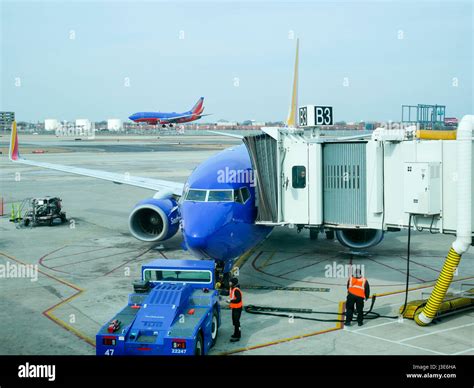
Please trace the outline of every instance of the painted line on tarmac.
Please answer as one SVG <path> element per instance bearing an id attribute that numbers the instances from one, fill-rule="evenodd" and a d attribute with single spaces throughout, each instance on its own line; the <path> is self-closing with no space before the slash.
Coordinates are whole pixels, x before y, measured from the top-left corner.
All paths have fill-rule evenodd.
<path id="1" fill-rule="evenodd" d="M 60 259 L 73 256 L 94 252 L 110 248 L 111 247 L 101 247 L 103 248 L 94 249 L 87 251 L 79 252 L 71 254 L 56 257 L 48 258 L 47 260 L 45 259 L 42 261 L 48 261 Z M 65 245 L 63 248 L 66 247 Z M 62 249 L 61 247 L 60 249 Z"/>
<path id="2" fill-rule="evenodd" d="M 73 275 L 69 272 L 58 269 L 58 267 L 65 267 L 70 266 L 84 262 L 92 261 L 130 253 L 137 251 L 135 250 L 129 251 L 111 254 L 112 255 L 103 256 L 91 259 L 81 260 L 74 262 L 63 264 L 51 267 L 44 263 L 48 256 L 70 246 L 71 245 L 66 245 L 57 249 L 42 256 L 39 260 L 39 264 L 43 267 L 48 269 L 52 271 L 61 273 L 65 275 Z M 117 269 L 124 265 L 128 264 L 132 260 L 140 258 L 143 254 L 147 253 L 151 248 L 150 249 L 121 264 L 120 266 L 113 269 L 107 273 L 100 276 L 106 276 Z M 109 248 L 113 247 L 106 247 L 105 249 Z M 77 253 L 80 254 L 81 252 Z"/>
<path id="3" fill-rule="evenodd" d="M 107 276 L 109 275 L 118 269 L 135 260 L 139 258 L 147 253 L 152 250 L 153 250 L 153 247 L 150 247 L 141 253 L 136 256 L 132 257 L 131 259 L 124 262 L 118 266 L 109 271 L 101 276 Z"/>
<path id="4" fill-rule="evenodd" d="M 468 349 L 454 353 L 450 354 L 453 355 L 458 355 L 466 353 L 473 351 L 474 351 L 474 348 L 469 348 L 471 349 Z"/>
<path id="5" fill-rule="evenodd" d="M 406 293 L 405 292 L 404 288 L 403 290 L 394 291 L 378 294 L 374 294 L 378 297 L 381 297 L 395 295 L 402 293 Z M 427 288 L 434 287 L 436 280 L 429 283 L 432 283 L 430 284 L 421 286 L 413 287 L 408 289 L 409 292 Z M 466 277 L 457 279 L 452 281 L 451 283 L 453 283 L 466 280 L 474 279 L 474 276 L 469 276 L 471 277 Z"/>
<path id="6" fill-rule="evenodd" d="M 466 324 L 459 326 L 440 330 L 415 336 L 406 338 L 399 341 L 400 342 L 410 341 L 411 340 L 423 337 L 437 334 L 454 330 L 472 326 L 474 325 L 474 323 L 469 323 L 471 324 Z"/>
<path id="7" fill-rule="evenodd" d="M 273 257 L 275 255 L 276 251 L 272 251 L 268 257 L 265 261 L 260 267 L 262 269 L 266 267 L 269 262 Z"/>
<path id="8" fill-rule="evenodd" d="M 226 352 L 220 353 L 217 355 L 230 355 L 249 351 L 263 348 L 302 339 L 315 336 L 332 332 L 342 330 L 344 326 L 342 322 L 337 322 L 335 326 L 331 328 L 309 333 L 304 334 L 281 339 L 265 343 L 247 347 L 237 349 Z M 340 319 L 342 319 L 342 315 L 344 311 L 345 307 L 345 302 L 339 302 L 339 306 L 338 311 Z"/>
<path id="9" fill-rule="evenodd" d="M 245 264 L 248 259 L 255 251 L 255 249 L 250 249 L 239 257 L 236 261 L 233 266 L 234 268 L 236 267 L 240 269 Z M 261 250 L 257 256 L 257 257 L 262 254 Z"/>
<path id="10" fill-rule="evenodd" d="M 299 292 L 330 292 L 331 288 L 327 288 L 305 287 L 295 287 L 277 286 L 255 285 L 241 285 L 242 290 L 243 289 L 266 290 L 282 291 Z"/>
<path id="11" fill-rule="evenodd" d="M 43 311 L 42 314 L 49 319 L 63 328 L 72 333 L 85 342 L 94 347 L 95 347 L 95 340 L 94 340 L 60 319 L 53 314 L 53 311 L 65 304 L 68 303 L 82 294 L 85 290 L 78 286 L 59 278 L 44 271 L 40 269 L 37 271 L 45 276 L 54 280 L 75 290 L 76 293 Z M 20 260 L 2 252 L 0 252 L 0 256 L 1 255 L 7 258 L 23 265 L 29 265 Z M 56 250 L 57 251 L 63 248 L 63 247 Z"/>
<path id="12" fill-rule="evenodd" d="M 285 276 L 272 274 L 264 271 L 261 267 L 257 266 L 257 262 L 259 257 L 259 255 L 252 260 L 252 267 L 258 272 L 264 275 L 278 279 L 304 283 L 325 285 L 337 287 L 346 287 L 346 284 L 338 284 L 319 281 L 315 281 L 289 278 Z M 428 285 L 424 284 L 415 288 L 410 289 L 410 291 L 413 290 L 432 287 L 437 280 L 438 279 L 432 279 L 434 280 L 424 281 L 424 283 L 429 283 Z M 401 283 L 391 284 L 376 284 L 372 287 L 398 287 L 405 284 L 405 282 Z M 402 291 L 398 291 L 390 292 L 382 294 L 376 294 L 379 296 L 383 296 L 391 294 L 397 294 L 401 292 L 405 292 L 404 288 Z M 292 258 L 287 258 L 282 260 L 268 264 L 267 267 L 271 266 L 271 265 L 291 259 Z M 474 275 L 469 277 L 461 278 L 455 281 L 473 279 Z M 407 274 L 403 272 L 398 270 L 397 271 L 402 273 L 405 275 Z M 267 251 L 261 251 L 264 252 L 269 252 Z"/>
<path id="13" fill-rule="evenodd" d="M 270 266 L 281 263 L 288 260 L 295 259 L 299 257 L 303 256 L 310 253 L 311 252 L 302 252 L 304 253 L 299 252 L 297 255 L 285 258 L 281 260 L 267 264 L 266 266 Z M 262 251 L 262 253 L 269 252 L 267 251 Z M 259 268 L 264 268 L 263 266 Z M 255 259 L 254 261 L 256 261 Z"/>
<path id="14" fill-rule="evenodd" d="M 429 266 L 422 263 L 417 262 L 412 259 L 410 259 L 410 263 L 412 263 L 425 268 L 433 271 L 438 273 L 438 274 L 442 271 Z M 403 260 L 407 261 L 406 257 L 400 256 Z"/>
<path id="15" fill-rule="evenodd" d="M 390 322 L 386 322 L 378 325 L 371 326 L 367 326 L 360 329 L 354 330 L 351 331 L 353 332 L 358 332 L 366 330 L 373 329 L 378 327 L 392 324 L 399 323 L 401 323 L 397 321 L 399 320 L 391 320 Z M 386 318 L 380 317 L 380 319 L 389 319 L 391 318 Z"/>
<path id="16" fill-rule="evenodd" d="M 406 272 L 403 271 L 389 265 L 388 264 L 379 262 L 369 257 L 365 258 L 375 263 L 386 267 L 402 274 L 405 276 L 406 276 Z M 421 283 L 425 283 L 430 282 L 435 280 L 425 280 L 417 277 L 413 275 L 408 275 L 411 277 L 421 282 Z"/>
<path id="17" fill-rule="evenodd" d="M 168 260 L 169 259 L 160 249 L 158 252 L 163 258 Z"/>
<path id="18" fill-rule="evenodd" d="M 370 338 L 388 342 L 390 343 L 413 348 L 427 352 L 431 352 L 440 355 L 446 355 L 448 354 L 444 353 L 429 349 L 413 345 L 402 343 L 398 341 L 391 340 L 384 338 L 376 336 L 371 335 L 366 333 L 362 333 L 357 331 L 345 330 L 345 332 L 354 334 L 368 337 Z"/>
<path id="19" fill-rule="evenodd" d="M 82 263 L 93 261 L 110 258 L 110 257 L 128 254 L 134 252 L 136 252 L 136 250 L 129 250 L 131 251 L 127 251 L 109 254 L 104 256 L 95 257 L 88 259 L 81 260 L 73 262 L 69 262 L 64 264 L 60 264 L 53 267 L 48 267 L 52 270 L 56 270 L 56 269 L 61 267 L 70 266 Z"/>
<path id="20" fill-rule="evenodd" d="M 219 353 L 218 355 L 230 355 L 254 350 L 289 342 L 301 339 L 344 329 L 344 325 L 342 322 L 338 322 L 335 327 L 328 329 L 306 334 L 281 339 L 265 343 L 243 348 L 239 348 L 231 351 Z M 358 334 L 403 346 L 407 346 L 416 349 L 443 355 L 446 354 L 413 345 L 402 343 L 406 340 L 399 341 L 394 341 L 360 332 L 360 331 L 393 323 L 398 323 L 398 321 L 394 321 L 392 322 L 387 322 L 383 324 L 374 326 L 368 326 L 362 329 L 354 330 L 344 330 L 354 334 Z M 377 297 L 389 296 L 404 293 L 406 290 L 401 290 L 382 294 L 376 294 Z M 339 307 L 338 312 L 341 320 L 345 309 L 345 302 L 339 302 Z M 409 292 L 424 288 L 432 287 L 434 285 L 429 285 L 427 286 L 422 286 L 410 289 Z M 474 278 L 474 277 L 469 277 L 458 279 L 455 281 L 461 281 Z M 252 261 L 254 265 L 256 260 Z M 468 352 L 468 350 L 462 352 Z"/>
<path id="21" fill-rule="evenodd" d="M 329 259 L 325 259 L 305 265 L 301 267 L 296 268 L 286 272 L 279 275 L 277 276 L 285 276 L 291 273 L 297 272 L 297 271 L 305 269 L 314 265 L 316 265 L 328 260 Z"/>

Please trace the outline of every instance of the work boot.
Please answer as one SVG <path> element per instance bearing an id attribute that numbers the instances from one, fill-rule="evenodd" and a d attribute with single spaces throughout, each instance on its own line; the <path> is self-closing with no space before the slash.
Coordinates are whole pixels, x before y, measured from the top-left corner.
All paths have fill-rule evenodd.
<path id="1" fill-rule="evenodd" d="M 345 322 L 345 324 L 344 322 L 345 326 L 351 326 L 351 322 Z"/>
<path id="2" fill-rule="evenodd" d="M 363 322 L 358 322 L 358 326 L 363 326 Z"/>
<path id="3" fill-rule="evenodd" d="M 232 336 L 230 340 L 230 342 L 237 342 L 241 339 L 240 338 L 234 337 Z"/>

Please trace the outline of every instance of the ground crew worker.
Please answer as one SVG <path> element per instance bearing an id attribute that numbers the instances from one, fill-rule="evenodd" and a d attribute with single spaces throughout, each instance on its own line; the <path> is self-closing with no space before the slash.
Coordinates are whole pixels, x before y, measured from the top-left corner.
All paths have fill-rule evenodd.
<path id="1" fill-rule="evenodd" d="M 234 326 L 234 332 L 230 339 L 230 342 L 235 342 L 239 341 L 241 337 L 240 324 L 240 319 L 242 311 L 243 304 L 242 299 L 242 293 L 239 288 L 238 279 L 234 277 L 229 280 L 230 288 L 228 302 L 232 312 L 232 322 Z"/>
<path id="2" fill-rule="evenodd" d="M 346 314 L 345 325 L 350 326 L 353 317 L 354 311 L 354 304 L 356 305 L 358 326 L 363 326 L 363 316 L 364 300 L 366 301 L 370 294 L 370 289 L 369 284 L 366 278 L 362 277 L 360 269 L 356 269 L 354 275 L 349 278 L 347 285 L 348 293 L 346 303 Z"/>

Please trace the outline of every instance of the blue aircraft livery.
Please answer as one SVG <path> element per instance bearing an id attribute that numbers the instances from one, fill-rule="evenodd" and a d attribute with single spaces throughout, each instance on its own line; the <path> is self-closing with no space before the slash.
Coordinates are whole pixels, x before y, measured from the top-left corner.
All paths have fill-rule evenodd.
<path id="1" fill-rule="evenodd" d="M 196 103 L 191 110 L 184 112 L 179 113 L 175 112 L 138 112 L 133 114 L 129 116 L 129 119 L 135 122 L 140 123 L 146 123 L 152 125 L 162 125 L 162 126 L 185 123 L 197 120 L 207 115 L 203 114 L 204 108 L 204 97 L 201 97 Z"/>

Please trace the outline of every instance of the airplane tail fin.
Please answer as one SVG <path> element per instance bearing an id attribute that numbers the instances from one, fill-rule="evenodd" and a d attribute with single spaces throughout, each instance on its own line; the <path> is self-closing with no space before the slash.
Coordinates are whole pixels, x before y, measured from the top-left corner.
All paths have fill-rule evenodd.
<path id="1" fill-rule="evenodd" d="M 203 104 L 204 98 L 205 97 L 201 97 L 196 103 L 191 110 L 192 113 L 198 115 L 203 112 L 204 108 Z"/>
<path id="2" fill-rule="evenodd" d="M 9 153 L 9 159 L 13 161 L 17 161 L 20 157 L 19 150 L 18 138 L 16 121 L 13 121 L 11 132 L 10 146 Z"/>
<path id="3" fill-rule="evenodd" d="M 291 100 L 288 117 L 286 123 L 288 127 L 296 127 L 298 123 L 297 120 L 298 95 L 298 74 L 299 52 L 299 39 L 297 39 L 296 46 L 296 53 L 294 69 L 294 74 Z"/>

